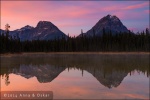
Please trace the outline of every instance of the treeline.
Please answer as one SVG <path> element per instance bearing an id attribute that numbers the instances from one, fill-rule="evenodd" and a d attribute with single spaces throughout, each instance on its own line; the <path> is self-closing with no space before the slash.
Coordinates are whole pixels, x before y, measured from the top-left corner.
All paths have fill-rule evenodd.
<path id="1" fill-rule="evenodd" d="M 8 34 L 9 31 L 8 30 L 5 34 L 1 34 L 0 37 L 0 42 L 1 48 L 0 46 L 1 53 L 5 53 L 10 52 L 10 53 L 29 52 L 90 52 L 101 52 L 99 51 L 105 52 L 109 51 L 122 52 L 122 51 L 127 52 L 133 52 L 140 51 L 149 52 L 150 48 L 150 34 L 148 29 L 146 29 L 146 30 L 142 32 L 137 34 L 133 34 L 132 32 L 126 33 L 121 33 L 113 35 L 111 32 L 107 32 L 107 34 L 104 30 L 102 36 L 96 36 L 93 32 L 93 36 L 89 37 L 82 35 L 79 37 L 72 37 L 68 36 L 67 40 L 66 38 L 50 40 L 42 40 L 24 41 L 20 41 L 20 39 L 10 37 Z"/>

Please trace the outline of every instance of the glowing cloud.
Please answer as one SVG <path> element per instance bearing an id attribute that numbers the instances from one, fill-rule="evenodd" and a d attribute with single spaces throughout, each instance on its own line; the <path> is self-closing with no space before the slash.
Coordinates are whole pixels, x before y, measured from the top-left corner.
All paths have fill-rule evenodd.
<path id="1" fill-rule="evenodd" d="M 77 35 L 80 34 L 80 30 L 83 29 L 85 33 L 87 31 L 96 24 L 97 21 L 108 14 L 110 14 L 118 16 L 124 24 L 128 27 L 140 27 L 144 29 L 146 28 L 142 26 L 148 26 L 149 24 L 149 8 L 148 1 L 97 1 L 1 1 L 1 28 L 4 29 L 5 24 L 8 23 L 10 24 L 11 28 L 10 30 L 14 30 L 22 27 L 28 24 L 35 27 L 40 20 L 43 20 L 50 21 L 56 25 L 61 30 L 65 33 L 69 33 Z M 137 23 L 137 19 L 139 22 L 139 20 L 143 22 L 144 24 L 145 25 L 138 24 Z M 135 23 L 137 24 L 131 24 L 131 22 Z"/>
<path id="2" fill-rule="evenodd" d="M 141 8 L 149 5 L 149 2 L 143 2 L 145 3 L 133 5 L 125 7 L 124 9 L 129 9 L 127 10 L 134 9 Z"/>

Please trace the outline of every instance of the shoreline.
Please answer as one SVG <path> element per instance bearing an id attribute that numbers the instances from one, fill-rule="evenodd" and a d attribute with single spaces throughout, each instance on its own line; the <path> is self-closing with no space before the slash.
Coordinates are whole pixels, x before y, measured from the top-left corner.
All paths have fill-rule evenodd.
<path id="1" fill-rule="evenodd" d="M 118 54 L 116 55 L 121 54 L 150 54 L 150 52 L 22 52 L 20 53 L 8 53 L 0 54 L 0 56 L 5 56 L 18 55 L 31 55 L 34 54 L 32 55 L 39 54 L 110 54 L 114 55 Z"/>

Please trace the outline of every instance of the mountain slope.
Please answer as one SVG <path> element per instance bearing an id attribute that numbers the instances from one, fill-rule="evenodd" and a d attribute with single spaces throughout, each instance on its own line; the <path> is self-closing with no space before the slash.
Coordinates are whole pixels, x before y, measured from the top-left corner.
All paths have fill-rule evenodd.
<path id="1" fill-rule="evenodd" d="M 0 29 L 0 34 L 4 33 L 4 30 Z"/>
<path id="2" fill-rule="evenodd" d="M 103 34 L 103 30 L 105 30 L 106 33 L 107 31 L 107 33 L 111 31 L 112 34 L 114 34 L 122 32 L 128 32 L 130 31 L 126 28 L 127 27 L 123 25 L 123 24 L 118 17 L 109 15 L 108 15 L 104 17 L 97 22 L 95 26 L 93 26 L 90 30 L 85 33 L 83 33 L 84 36 L 88 36 L 86 37 L 93 36 L 95 34 L 97 36 L 101 36 Z M 81 36 L 82 34 L 78 35 Z"/>
<path id="3" fill-rule="evenodd" d="M 66 35 L 61 31 L 53 24 L 51 22 L 45 21 L 39 21 L 36 27 L 35 28 L 31 26 L 28 25 L 19 29 L 12 31 L 10 31 L 9 35 L 13 37 L 11 38 L 20 38 L 21 41 L 30 40 L 28 41 L 35 40 L 39 40 L 37 39 L 42 40 L 51 40 L 58 39 L 63 38 L 61 37 L 67 38 L 67 35 Z M 3 32 L 3 30 L 0 31 Z"/>
<path id="4" fill-rule="evenodd" d="M 33 39 L 45 40 L 49 40 L 65 37 L 67 37 L 63 32 L 58 29 L 55 25 L 50 22 L 44 21 L 40 21 L 35 28 L 33 34 Z"/>

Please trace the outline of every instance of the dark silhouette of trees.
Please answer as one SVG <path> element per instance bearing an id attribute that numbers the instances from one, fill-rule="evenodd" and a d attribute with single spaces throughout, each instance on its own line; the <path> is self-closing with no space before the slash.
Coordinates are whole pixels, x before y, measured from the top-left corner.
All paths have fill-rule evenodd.
<path id="1" fill-rule="evenodd" d="M 127 33 L 120 33 L 112 34 L 111 30 L 107 32 L 104 28 L 103 30 L 103 34 L 101 36 L 97 36 L 95 33 L 95 31 L 93 28 L 93 36 L 89 37 L 82 35 L 79 37 L 70 37 L 68 34 L 68 38 L 62 37 L 61 39 L 47 40 L 40 40 L 24 41 L 20 41 L 19 37 L 15 38 L 9 36 L 9 30 L 6 31 L 0 35 L 0 42 L 1 48 L 0 46 L 1 52 L 1 53 L 5 53 L 10 52 L 10 53 L 29 52 L 90 52 L 96 52 L 103 51 L 101 52 L 112 51 L 119 52 L 123 51 L 128 52 L 135 51 L 133 52 L 140 51 L 144 51 L 149 52 L 150 48 L 149 46 L 150 40 L 150 33 L 148 29 L 140 33 L 136 34 L 130 31 Z M 81 32 L 82 33 L 83 33 L 82 29 Z"/>

